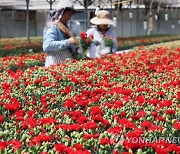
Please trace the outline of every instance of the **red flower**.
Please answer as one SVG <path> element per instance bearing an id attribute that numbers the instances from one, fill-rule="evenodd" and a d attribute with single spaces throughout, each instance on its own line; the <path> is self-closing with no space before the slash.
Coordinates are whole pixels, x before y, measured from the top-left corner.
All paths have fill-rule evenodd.
<path id="1" fill-rule="evenodd" d="M 172 104 L 172 100 L 164 100 L 159 103 L 160 107 L 167 107 L 165 106 L 170 107 Z"/>
<path id="2" fill-rule="evenodd" d="M 84 100 L 80 99 L 82 100 L 78 100 L 77 103 L 79 106 L 87 106 L 89 102 L 87 101 L 89 100 Z"/>
<path id="3" fill-rule="evenodd" d="M 72 115 L 72 119 L 75 120 L 79 118 L 81 116 L 82 112 L 78 110 L 75 110 Z"/>
<path id="4" fill-rule="evenodd" d="M 128 138 L 134 138 L 132 137 L 140 138 L 142 133 L 142 132 L 137 130 L 135 131 L 129 132 L 127 135 Z"/>
<path id="5" fill-rule="evenodd" d="M 21 103 L 17 101 L 16 102 L 12 102 L 5 105 L 5 106 L 7 109 L 8 110 L 13 111 L 17 110 L 21 108 Z"/>
<path id="6" fill-rule="evenodd" d="M 102 114 L 101 108 L 98 106 L 92 106 L 91 109 L 90 115 L 93 116 L 97 114 Z"/>
<path id="7" fill-rule="evenodd" d="M 8 146 L 8 143 L 6 142 L 0 141 L 0 151 L 4 149 Z"/>
<path id="8" fill-rule="evenodd" d="M 108 138 L 102 138 L 100 142 L 100 144 L 104 145 L 109 144 L 110 144 L 110 139 Z"/>
<path id="9" fill-rule="evenodd" d="M 158 112 L 155 111 L 151 113 L 151 116 L 157 117 L 158 113 Z"/>
<path id="10" fill-rule="evenodd" d="M 95 115 L 97 116 L 93 116 L 92 119 L 96 122 L 102 122 L 103 121 L 103 117 L 100 115 Z"/>
<path id="11" fill-rule="evenodd" d="M 86 32 L 82 32 L 80 35 L 81 39 L 80 37 L 79 43 L 80 47 L 85 51 L 89 48 L 93 39 L 93 36 L 91 35 L 88 37 Z"/>
<path id="12" fill-rule="evenodd" d="M 110 124 L 108 120 L 104 119 L 103 118 L 102 123 L 103 125 L 110 126 Z"/>
<path id="13" fill-rule="evenodd" d="M 177 92 L 177 99 L 180 100 L 180 92 Z"/>
<path id="14" fill-rule="evenodd" d="M 159 131 L 157 130 L 162 131 L 163 129 L 163 128 L 159 126 L 151 126 L 153 127 L 149 127 L 148 130 L 149 131 Z"/>
<path id="15" fill-rule="evenodd" d="M 98 138 L 99 136 L 99 134 L 84 134 L 83 137 L 85 139 Z"/>
<path id="16" fill-rule="evenodd" d="M 155 107 L 159 102 L 160 101 L 156 98 L 155 98 L 148 100 L 149 103 L 154 105 Z"/>
<path id="17" fill-rule="evenodd" d="M 91 42 L 91 39 L 90 38 L 86 38 L 86 42 L 89 43 Z"/>
<path id="18" fill-rule="evenodd" d="M 107 132 L 116 134 L 120 134 L 123 128 L 121 127 L 116 127 L 112 128 L 109 128 L 107 131 Z"/>
<path id="19" fill-rule="evenodd" d="M 166 119 L 161 116 L 157 116 L 155 120 L 160 121 L 164 121 L 165 123 Z"/>
<path id="20" fill-rule="evenodd" d="M 140 110 L 138 113 L 138 115 L 142 117 L 146 115 L 146 112 L 144 110 Z"/>
<path id="21" fill-rule="evenodd" d="M 145 96 L 142 95 L 137 97 L 136 96 L 135 101 L 137 101 L 141 104 L 145 102 L 146 98 L 145 100 Z"/>
<path id="22" fill-rule="evenodd" d="M 31 141 L 30 145 L 33 146 L 37 144 L 40 144 L 45 141 L 46 142 L 48 142 L 52 141 L 52 137 L 50 135 L 44 134 L 39 134 L 39 135 L 31 139 Z"/>
<path id="23" fill-rule="evenodd" d="M 18 140 L 11 140 L 10 143 L 10 145 L 11 143 L 14 148 L 14 151 L 16 151 L 16 150 L 21 148 L 22 146 L 21 142 Z"/>
<path id="24" fill-rule="evenodd" d="M 124 111 L 122 111 L 121 113 L 120 111 L 120 116 L 123 117 L 124 117 L 128 114 Z"/>
<path id="25" fill-rule="evenodd" d="M 45 83 L 44 81 L 44 86 L 47 87 L 51 86 L 51 83 L 47 81 Z"/>
<path id="26" fill-rule="evenodd" d="M 79 126 L 81 125 L 75 124 L 71 124 L 69 127 L 70 130 L 79 131 L 81 127 Z"/>
<path id="27" fill-rule="evenodd" d="M 29 110 L 27 113 L 28 117 L 32 117 L 35 116 L 36 111 L 32 110 Z"/>
<path id="28" fill-rule="evenodd" d="M 131 117 L 133 120 L 137 120 L 141 118 L 141 116 L 136 112 L 135 111 Z"/>
<path id="29" fill-rule="evenodd" d="M 69 129 L 69 125 L 65 124 L 62 124 L 54 126 L 57 128 L 55 129 L 60 129 L 60 128 L 64 130 L 68 130 Z"/>
<path id="30" fill-rule="evenodd" d="M 168 109 L 170 110 L 166 110 L 166 114 L 171 115 L 173 115 L 177 112 L 175 110 L 171 109 L 172 110 Z"/>
<path id="31" fill-rule="evenodd" d="M 83 128 L 88 129 L 94 129 L 98 128 L 98 125 L 94 122 L 87 122 L 87 123 L 82 125 Z"/>
<path id="32" fill-rule="evenodd" d="M 24 117 L 25 113 L 25 111 L 21 110 L 19 110 L 15 112 L 16 117 Z"/>
<path id="33" fill-rule="evenodd" d="M 89 119 L 85 116 L 80 116 L 77 120 L 79 124 L 83 124 L 87 122 L 88 120 Z"/>
<path id="34" fill-rule="evenodd" d="M 33 128 L 37 125 L 37 123 L 36 119 L 32 118 L 28 118 L 24 120 L 22 124 L 23 129 L 24 128 L 28 127 Z"/>
<path id="35" fill-rule="evenodd" d="M 81 34 L 80 32 L 80 35 L 82 39 L 86 39 L 87 37 L 87 33 L 86 32 L 82 32 Z"/>
<path id="36" fill-rule="evenodd" d="M 169 154 L 169 149 L 167 148 L 156 148 L 156 150 L 157 154 Z"/>
<path id="37" fill-rule="evenodd" d="M 114 154 L 119 154 L 118 150 L 114 150 L 113 153 Z"/>
<path id="38" fill-rule="evenodd" d="M 158 91 L 157 94 L 161 96 L 164 96 L 166 94 L 162 91 Z"/>
<path id="39" fill-rule="evenodd" d="M 145 122 L 141 122 L 141 126 L 144 127 L 151 127 L 153 124 L 152 123 L 148 121 L 143 121 Z"/>
<path id="40" fill-rule="evenodd" d="M 65 152 L 63 151 L 67 148 L 64 144 L 58 143 L 60 144 L 55 144 L 54 147 L 55 148 L 57 152 L 61 153 Z"/>
<path id="41" fill-rule="evenodd" d="M 174 128 L 178 130 L 180 130 L 180 121 L 178 121 L 174 123 Z"/>
<path id="42" fill-rule="evenodd" d="M 119 119 L 118 122 L 119 124 L 123 125 L 129 122 L 131 122 L 126 118 L 121 118 L 123 119 Z"/>
<path id="43" fill-rule="evenodd" d="M 34 84 L 38 84 L 42 82 L 41 79 L 36 79 L 34 82 Z"/>
<path id="44" fill-rule="evenodd" d="M 94 39 L 94 36 L 92 35 L 88 36 L 92 39 Z"/>
<path id="45" fill-rule="evenodd" d="M 123 106 L 123 102 L 121 101 L 115 101 L 113 107 L 114 108 L 116 109 L 122 107 Z"/>
<path id="46" fill-rule="evenodd" d="M 71 87 L 70 86 L 66 86 L 64 92 L 67 94 L 71 93 Z"/>
<path id="47" fill-rule="evenodd" d="M 83 150 L 83 145 L 82 144 L 78 144 L 78 143 L 73 146 L 78 150 Z"/>
<path id="48" fill-rule="evenodd" d="M 0 125 L 4 120 L 4 116 L 2 115 L 0 115 Z"/>
<path id="49" fill-rule="evenodd" d="M 74 108 L 75 105 L 73 100 L 72 99 L 68 99 L 64 102 L 63 107 L 71 108 Z"/>
<path id="50" fill-rule="evenodd" d="M 124 141 L 123 144 L 124 147 L 129 150 L 130 149 L 140 149 L 144 147 L 145 143 L 145 141 L 140 137 L 131 137 L 133 138 L 129 138 L 129 139 Z"/>
<path id="51" fill-rule="evenodd" d="M 47 117 L 49 118 L 42 118 L 37 121 L 41 123 L 44 124 L 51 124 L 56 123 L 56 119 L 52 117 Z"/>
<path id="52" fill-rule="evenodd" d="M 7 89 L 11 87 L 11 85 L 7 83 L 3 83 L 2 86 L 3 89 Z"/>
<path id="53" fill-rule="evenodd" d="M 73 114 L 73 112 L 69 111 L 64 111 L 62 114 L 62 116 L 67 115 L 72 116 Z"/>
<path id="54" fill-rule="evenodd" d="M 10 45 L 7 45 L 3 48 L 6 50 L 11 50 L 12 49 Z"/>

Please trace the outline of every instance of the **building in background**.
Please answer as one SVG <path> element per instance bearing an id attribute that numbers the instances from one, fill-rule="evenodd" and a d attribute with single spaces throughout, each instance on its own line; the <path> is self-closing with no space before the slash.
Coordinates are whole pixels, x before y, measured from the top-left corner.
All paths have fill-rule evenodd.
<path id="1" fill-rule="evenodd" d="M 118 36 L 125 37 L 134 36 L 147 35 L 150 29 L 150 34 L 180 34 L 180 0 L 174 0 L 173 3 L 165 3 L 170 1 L 163 0 L 158 1 L 154 0 L 153 4 L 149 3 L 152 1 L 143 0 L 137 1 L 138 3 L 124 3 L 125 0 L 75 0 L 75 8 L 83 10 L 83 12 L 76 14 L 72 19 L 70 25 L 75 24 L 77 29 L 73 30 L 75 35 L 79 35 L 80 31 L 85 31 L 91 26 L 89 21 L 94 15 L 95 10 L 97 6 L 101 9 L 106 9 L 110 11 L 112 16 L 114 20 L 114 29 Z M 0 0 L 0 38 L 9 37 L 26 37 L 26 29 L 27 25 L 26 16 L 26 5 L 25 0 Z M 46 21 L 47 13 L 50 7 L 48 2 L 45 0 L 29 0 L 29 26 L 30 36 L 42 36 L 44 26 Z M 151 24 L 149 19 L 147 15 L 151 8 L 153 26 L 150 26 Z M 52 4 L 52 9 L 56 6 L 56 1 Z M 160 5 L 160 9 L 158 8 Z"/>

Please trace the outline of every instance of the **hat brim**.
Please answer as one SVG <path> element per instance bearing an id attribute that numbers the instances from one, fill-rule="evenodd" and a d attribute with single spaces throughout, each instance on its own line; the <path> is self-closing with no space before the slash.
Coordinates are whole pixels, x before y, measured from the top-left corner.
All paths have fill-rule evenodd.
<path id="1" fill-rule="evenodd" d="M 69 9 L 73 11 L 74 13 L 78 13 L 83 12 L 82 10 L 78 10 L 74 8 L 68 7 L 64 8 L 67 9 Z"/>
<path id="2" fill-rule="evenodd" d="M 89 21 L 93 24 L 98 25 L 107 25 L 105 24 L 109 25 L 113 25 L 113 21 L 110 19 L 100 19 L 96 17 L 93 18 Z"/>

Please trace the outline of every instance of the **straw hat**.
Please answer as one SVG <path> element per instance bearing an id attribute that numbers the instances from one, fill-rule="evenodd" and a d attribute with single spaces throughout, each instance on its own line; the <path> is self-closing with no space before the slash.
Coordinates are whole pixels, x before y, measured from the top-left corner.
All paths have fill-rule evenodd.
<path id="1" fill-rule="evenodd" d="M 101 10 L 97 12 L 96 17 L 93 18 L 89 21 L 93 24 L 98 25 L 103 25 L 101 24 L 105 25 L 103 24 L 107 25 L 105 24 L 109 25 L 113 25 L 113 22 L 110 18 L 110 13 L 108 11 L 104 10 Z"/>

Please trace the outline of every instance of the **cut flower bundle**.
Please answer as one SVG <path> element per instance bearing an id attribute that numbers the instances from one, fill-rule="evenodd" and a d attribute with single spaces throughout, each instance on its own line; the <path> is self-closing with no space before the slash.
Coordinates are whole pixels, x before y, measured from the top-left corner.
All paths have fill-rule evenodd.
<path id="1" fill-rule="evenodd" d="M 113 46 L 113 42 L 114 42 L 113 38 L 109 36 L 104 36 L 103 39 L 104 46 L 108 47 L 106 46 L 112 47 Z"/>
<path id="2" fill-rule="evenodd" d="M 90 46 L 93 41 L 93 35 L 87 36 L 87 33 L 86 32 L 82 32 L 80 35 L 79 45 L 81 49 L 82 48 L 83 51 L 86 51 Z"/>

